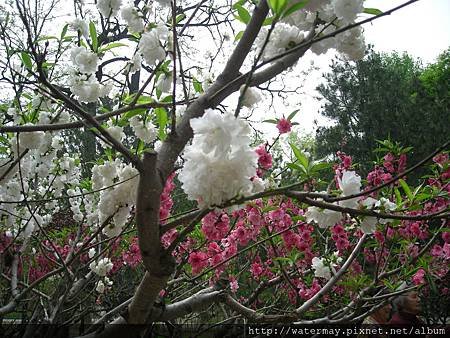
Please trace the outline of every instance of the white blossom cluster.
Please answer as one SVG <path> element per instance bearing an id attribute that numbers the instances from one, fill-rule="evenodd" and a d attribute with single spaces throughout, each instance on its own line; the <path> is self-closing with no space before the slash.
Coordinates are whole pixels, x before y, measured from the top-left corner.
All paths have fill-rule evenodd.
<path id="1" fill-rule="evenodd" d="M 117 16 L 118 13 L 121 5 L 122 5 L 122 0 L 97 0 L 97 7 L 100 13 L 105 17 L 113 17 Z"/>
<path id="2" fill-rule="evenodd" d="M 127 5 L 121 8 L 121 17 L 124 19 L 128 26 L 130 31 L 133 32 L 142 32 L 144 29 L 144 22 L 142 18 L 142 13 L 139 12 L 138 8 L 137 8 L 132 5 Z"/>
<path id="3" fill-rule="evenodd" d="M 368 209 L 386 211 L 384 212 L 389 212 L 393 211 L 397 209 L 397 205 L 389 200 L 383 197 L 378 200 L 371 197 L 367 197 L 366 199 L 360 202 L 361 206 Z M 389 219 L 378 219 L 375 217 L 369 216 L 361 217 L 361 229 L 364 233 L 368 234 L 372 234 L 376 229 L 376 224 L 385 224 L 389 222 Z"/>
<path id="4" fill-rule="evenodd" d="M 113 162 L 106 162 L 101 165 L 95 165 L 92 170 L 92 188 L 96 190 L 110 187 L 101 191 L 97 208 L 94 215 L 90 218 L 93 222 L 98 221 L 101 225 L 108 217 L 113 216 L 113 223 L 104 228 L 103 232 L 109 237 L 113 237 L 119 235 L 125 225 L 132 207 L 135 202 L 138 181 L 137 170 L 130 165 L 126 165 L 117 159 Z"/>
<path id="5" fill-rule="evenodd" d="M 138 138 L 146 143 L 150 143 L 154 141 L 156 138 L 158 134 L 157 128 L 151 123 L 150 119 L 148 119 L 145 123 L 137 116 L 133 116 L 130 120 L 130 125 L 132 128 L 137 138 Z"/>
<path id="6" fill-rule="evenodd" d="M 98 261 L 99 262 L 92 261 L 89 266 L 91 270 L 92 271 L 99 276 L 102 277 L 106 276 L 107 273 L 112 269 L 113 265 L 110 259 L 108 258 L 103 258 Z"/>
<path id="7" fill-rule="evenodd" d="M 63 147 L 61 135 L 57 132 L 23 132 L 10 138 L 10 157 L 0 159 L 0 172 L 2 176 L 9 170 L 8 174 L 3 178 L 0 187 L 0 201 L 19 202 L 25 198 L 29 200 L 37 200 L 48 199 L 52 197 L 60 197 L 66 191 L 68 186 L 80 184 L 81 171 L 77 165 L 76 153 L 72 158 L 68 155 L 58 156 L 57 151 Z M 26 239 L 36 230 L 47 225 L 50 221 L 54 213 L 59 211 L 58 203 L 54 200 L 50 200 L 35 212 L 31 213 L 29 209 L 21 203 L 7 203 L 2 206 L 0 213 L 0 226 L 13 236 Z M 40 97 L 32 97 L 30 101 L 32 109 L 46 109 L 39 112 L 37 124 L 47 124 L 51 121 L 56 121 L 56 114 L 51 103 Z M 68 112 L 61 112 L 58 121 L 64 122 L 69 120 Z M 15 120 L 18 114 L 15 108 L 9 108 L 8 112 Z M 20 165 L 20 173 L 18 164 L 10 168 L 13 160 L 21 156 Z"/>
<path id="8" fill-rule="evenodd" d="M 167 42 L 169 36 L 169 32 L 168 28 L 164 25 L 159 25 L 150 31 L 142 34 L 138 47 L 141 54 L 146 62 L 150 65 L 154 65 L 158 61 L 162 61 L 166 56 L 166 52 L 163 46 L 165 42 Z"/>
<path id="9" fill-rule="evenodd" d="M 346 197 L 360 193 L 361 185 L 361 177 L 352 171 L 344 171 L 341 178 L 338 178 L 338 182 L 339 186 L 342 191 L 341 197 Z M 359 198 L 354 198 L 350 199 L 347 199 L 340 202 L 339 204 L 343 206 L 351 208 L 355 208 L 358 204 L 357 199 Z"/>
<path id="10" fill-rule="evenodd" d="M 76 18 L 69 22 L 68 23 L 70 28 L 73 30 L 81 33 L 83 37 L 87 39 L 89 36 L 89 31 L 88 24 L 85 20 L 78 18 Z"/>
<path id="11" fill-rule="evenodd" d="M 304 34 L 298 27 L 284 23 L 278 23 L 275 27 L 270 36 L 267 44 L 263 52 L 262 59 L 267 60 L 275 56 L 284 52 L 298 44 L 304 40 Z M 258 36 L 256 43 L 261 49 L 265 41 L 269 30 L 265 30 L 263 34 Z"/>
<path id="12" fill-rule="evenodd" d="M 354 23 L 358 15 L 364 11 L 363 0 L 318 0 L 316 1 L 310 1 L 300 10 L 295 12 L 283 19 L 282 23 L 277 24 L 263 53 L 263 58 L 266 60 L 289 49 L 303 41 L 305 35 L 313 29 L 317 37 L 322 37 L 350 24 Z M 365 43 L 362 30 L 359 26 L 333 37 L 330 37 L 315 43 L 311 47 L 311 51 L 317 54 L 321 54 L 332 48 L 336 49 L 350 60 L 359 60 L 364 56 L 365 48 Z M 257 45 L 261 50 L 268 30 L 258 38 Z M 300 2 L 300 0 L 289 0 L 288 7 Z M 314 28 L 314 24 L 318 18 L 321 23 Z"/>
<path id="13" fill-rule="evenodd" d="M 106 276 L 102 278 L 104 279 L 103 280 L 101 279 L 97 282 L 95 290 L 99 293 L 103 294 L 104 293 L 107 286 L 111 286 L 113 285 L 113 281 L 111 280 Z"/>
<path id="14" fill-rule="evenodd" d="M 190 123 L 194 133 L 192 144 L 186 148 L 184 156 L 186 162 L 179 176 L 183 189 L 191 200 L 197 200 L 200 207 L 218 205 L 239 195 L 247 195 L 264 188 L 259 180 L 250 178 L 255 176 L 257 164 L 257 155 L 250 147 L 250 129 L 247 123 L 243 120 L 235 118 L 232 114 L 223 114 L 209 109 L 202 117 L 191 119 Z"/>
<path id="15" fill-rule="evenodd" d="M 393 211 L 397 208 L 396 204 L 383 197 L 378 200 L 371 197 L 358 201 L 357 197 L 336 202 L 332 204 L 345 207 L 352 208 L 366 209 L 386 211 Z M 314 206 L 308 208 L 305 214 L 307 222 L 315 222 L 322 228 L 332 227 L 342 219 L 342 213 L 337 211 L 315 207 Z M 338 184 L 340 189 L 342 190 L 341 197 L 346 197 L 361 193 L 361 177 L 353 171 L 344 171 L 341 178 L 338 178 Z M 361 221 L 361 229 L 364 233 L 371 234 L 374 232 L 378 223 L 384 224 L 389 221 L 385 219 L 378 219 L 375 217 L 367 216 L 365 217 L 360 217 Z"/>
<path id="16" fill-rule="evenodd" d="M 318 207 L 313 206 L 308 208 L 305 214 L 307 222 L 311 222 L 313 221 L 318 224 L 322 228 L 327 228 L 332 226 L 339 222 L 342 218 L 342 213 L 332 210 L 326 209 L 322 209 Z"/>
<path id="17" fill-rule="evenodd" d="M 85 47 L 81 46 L 77 47 L 71 49 L 71 53 L 70 57 L 72 62 L 79 72 L 86 74 L 92 74 L 97 71 L 98 65 L 99 60 L 97 54 L 94 53 L 88 50 Z"/>
<path id="18" fill-rule="evenodd" d="M 98 100 L 98 98 L 106 96 L 111 89 L 111 86 L 100 84 L 94 75 L 97 70 L 99 61 L 97 54 L 94 53 L 81 46 L 82 47 L 76 47 L 71 50 L 71 60 L 75 68 L 69 75 L 68 83 L 71 91 L 80 101 L 87 102 L 94 102 Z"/>
<path id="19" fill-rule="evenodd" d="M 254 89 L 250 87 L 248 87 L 245 92 L 242 98 L 242 106 L 249 108 L 250 108 L 256 104 L 261 100 L 261 97 L 258 92 Z M 245 87 L 243 84 L 240 89 L 241 96 Z"/>
<path id="20" fill-rule="evenodd" d="M 331 255 L 330 262 L 329 262 L 324 258 L 314 257 L 312 260 L 312 268 L 316 277 L 324 278 L 328 280 L 331 278 L 331 272 L 336 273 L 335 267 L 338 265 L 334 263 L 341 263 L 342 261 L 342 257 L 338 257 L 338 252 L 336 252 Z"/>

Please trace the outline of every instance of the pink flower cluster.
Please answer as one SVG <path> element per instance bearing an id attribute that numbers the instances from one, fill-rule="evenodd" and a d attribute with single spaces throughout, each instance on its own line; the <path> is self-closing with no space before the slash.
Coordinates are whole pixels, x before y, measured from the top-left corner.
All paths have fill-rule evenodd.
<path id="1" fill-rule="evenodd" d="M 284 117 L 277 121 L 277 125 L 276 126 L 280 134 L 286 133 L 290 132 L 292 127 L 292 123 L 287 119 Z"/>
<path id="2" fill-rule="evenodd" d="M 132 268 L 135 268 L 142 260 L 142 259 L 138 243 L 138 238 L 134 236 L 131 240 L 127 251 L 122 252 L 122 259 L 124 263 Z"/>
<path id="3" fill-rule="evenodd" d="M 272 166 L 272 155 L 267 151 L 266 147 L 267 146 L 263 144 L 258 147 L 255 150 L 258 156 L 258 164 L 257 173 L 258 177 L 263 177 L 265 171 L 271 168 Z"/>
<path id="4" fill-rule="evenodd" d="M 228 216 L 226 213 L 220 212 L 212 211 L 203 218 L 202 223 L 201 229 L 207 239 L 211 241 L 214 240 L 219 240 L 225 237 L 229 230 L 229 225 L 230 221 Z"/>
<path id="5" fill-rule="evenodd" d="M 343 251 L 349 248 L 350 247 L 350 243 L 348 239 L 348 235 L 344 228 L 342 224 L 335 224 L 331 229 L 332 234 L 332 238 L 335 243 L 336 247 L 339 251 Z"/>
<path id="6" fill-rule="evenodd" d="M 167 218 L 168 217 L 173 206 L 173 201 L 171 197 L 171 193 L 175 187 L 175 185 L 173 182 L 174 176 L 175 178 L 175 173 L 172 173 L 167 179 L 165 186 L 162 193 L 160 197 L 160 203 L 159 218 L 162 224 L 163 223 L 164 223 Z"/>

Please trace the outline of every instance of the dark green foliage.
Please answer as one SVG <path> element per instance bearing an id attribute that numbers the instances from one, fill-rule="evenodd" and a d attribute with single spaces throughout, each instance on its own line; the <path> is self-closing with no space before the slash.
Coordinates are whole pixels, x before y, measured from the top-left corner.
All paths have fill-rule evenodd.
<path id="1" fill-rule="evenodd" d="M 370 50 L 364 59 L 355 63 L 338 59 L 333 62 L 330 73 L 324 75 L 326 82 L 317 88 L 324 101 L 321 114 L 336 123 L 330 127 L 319 127 L 316 136 L 318 157 L 329 156 L 340 150 L 352 155 L 355 162 L 360 162 L 362 171 L 367 171 L 372 161 L 376 160 L 377 154 L 372 151 L 376 146 L 376 140 L 392 139 L 404 146 L 413 146 L 413 151 L 408 160 L 409 165 L 416 163 L 449 139 L 450 131 L 449 89 L 450 69 L 450 48 L 440 56 L 436 63 L 425 67 L 417 60 L 406 54 L 384 54 Z"/>

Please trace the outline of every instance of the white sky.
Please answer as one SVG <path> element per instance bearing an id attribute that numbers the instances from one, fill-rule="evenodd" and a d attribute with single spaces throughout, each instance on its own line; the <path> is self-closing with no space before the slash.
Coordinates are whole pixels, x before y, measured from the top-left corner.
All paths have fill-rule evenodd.
<path id="1" fill-rule="evenodd" d="M 421 58 L 426 63 L 433 62 L 439 54 L 450 46 L 450 0 L 419 0 L 419 1 L 399 10 L 388 16 L 375 20 L 371 23 L 364 25 L 366 42 L 374 45 L 375 50 L 384 52 L 405 51 L 412 56 Z M 315 88 L 319 82 L 322 73 L 326 71 L 333 54 L 329 53 L 325 56 L 305 55 L 305 65 L 313 60 L 320 69 L 317 74 L 311 74 L 306 83 L 305 93 L 300 100 L 302 104 L 301 112 L 293 119 L 301 124 L 299 130 L 312 133 L 315 129 L 313 121 L 317 118 L 320 124 L 327 123 L 318 113 L 321 104 L 313 97 L 317 95 Z M 406 2 L 408 0 L 367 0 L 364 5 L 368 8 L 376 8 L 385 11 Z"/>

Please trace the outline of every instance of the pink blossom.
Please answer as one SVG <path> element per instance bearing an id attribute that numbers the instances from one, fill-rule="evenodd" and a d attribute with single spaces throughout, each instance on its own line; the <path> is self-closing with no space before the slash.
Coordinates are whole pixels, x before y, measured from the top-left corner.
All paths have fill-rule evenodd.
<path id="1" fill-rule="evenodd" d="M 258 163 L 261 168 L 266 170 L 271 168 L 272 166 L 272 156 L 271 154 L 267 152 L 265 145 L 260 145 L 255 151 L 258 155 Z"/>
<path id="2" fill-rule="evenodd" d="M 253 278 L 257 280 L 259 279 L 264 272 L 264 270 L 261 264 L 260 265 L 260 261 L 256 261 L 252 263 L 250 270 L 251 273 Z"/>
<path id="3" fill-rule="evenodd" d="M 388 153 L 383 157 L 385 158 L 383 158 L 385 162 L 393 162 L 395 159 L 394 155 L 392 153 Z"/>
<path id="4" fill-rule="evenodd" d="M 406 170 L 406 166 L 407 158 L 406 154 L 401 154 L 399 158 L 398 165 L 398 172 L 404 172 Z"/>
<path id="5" fill-rule="evenodd" d="M 140 250 L 138 245 L 138 241 L 137 237 L 134 237 L 130 243 L 128 250 L 123 252 L 122 255 L 122 259 L 124 263 L 125 263 L 132 268 L 135 268 L 142 260 Z"/>
<path id="6" fill-rule="evenodd" d="M 192 272 L 193 274 L 197 274 L 201 272 L 208 264 L 208 257 L 206 253 L 202 252 L 192 252 L 189 256 L 188 262 L 192 267 Z"/>
<path id="7" fill-rule="evenodd" d="M 412 282 L 416 285 L 419 285 L 424 283 L 425 282 L 424 278 L 425 274 L 425 270 L 423 269 L 419 269 L 416 273 L 412 278 Z"/>
<path id="8" fill-rule="evenodd" d="M 433 161 L 441 166 L 442 166 L 448 162 L 449 160 L 449 155 L 444 153 L 440 153 L 442 154 L 439 154 L 434 157 L 433 156 Z"/>
<path id="9" fill-rule="evenodd" d="M 277 124 L 276 126 L 279 131 L 280 134 L 287 133 L 291 131 L 292 123 L 287 119 L 283 117 L 284 118 L 279 119 Z"/>
<path id="10" fill-rule="evenodd" d="M 444 259 L 449 260 L 450 258 L 450 243 L 445 243 L 443 246 L 443 255 Z"/>
<path id="11" fill-rule="evenodd" d="M 204 234 L 208 240 L 219 240 L 223 238 L 228 233 L 229 229 L 229 216 L 225 213 L 220 213 L 213 211 L 205 216 L 202 221 L 202 225 L 201 229 Z"/>
<path id="12" fill-rule="evenodd" d="M 432 249 L 431 251 L 431 255 L 435 257 L 441 257 L 443 254 L 443 248 L 439 245 L 435 244 Z"/>
<path id="13" fill-rule="evenodd" d="M 444 232 L 443 232 L 441 236 L 443 240 L 447 243 L 450 243 L 450 231 L 446 231 Z"/>
<path id="14" fill-rule="evenodd" d="M 230 288 L 233 293 L 236 293 L 238 288 L 239 288 L 238 282 L 236 278 L 234 276 L 230 275 L 229 278 L 230 284 Z"/>
<path id="15" fill-rule="evenodd" d="M 178 234 L 177 230 L 175 229 L 171 229 L 167 231 L 161 236 L 161 243 L 163 246 L 163 247 L 167 249 L 170 245 L 176 238 Z"/>

